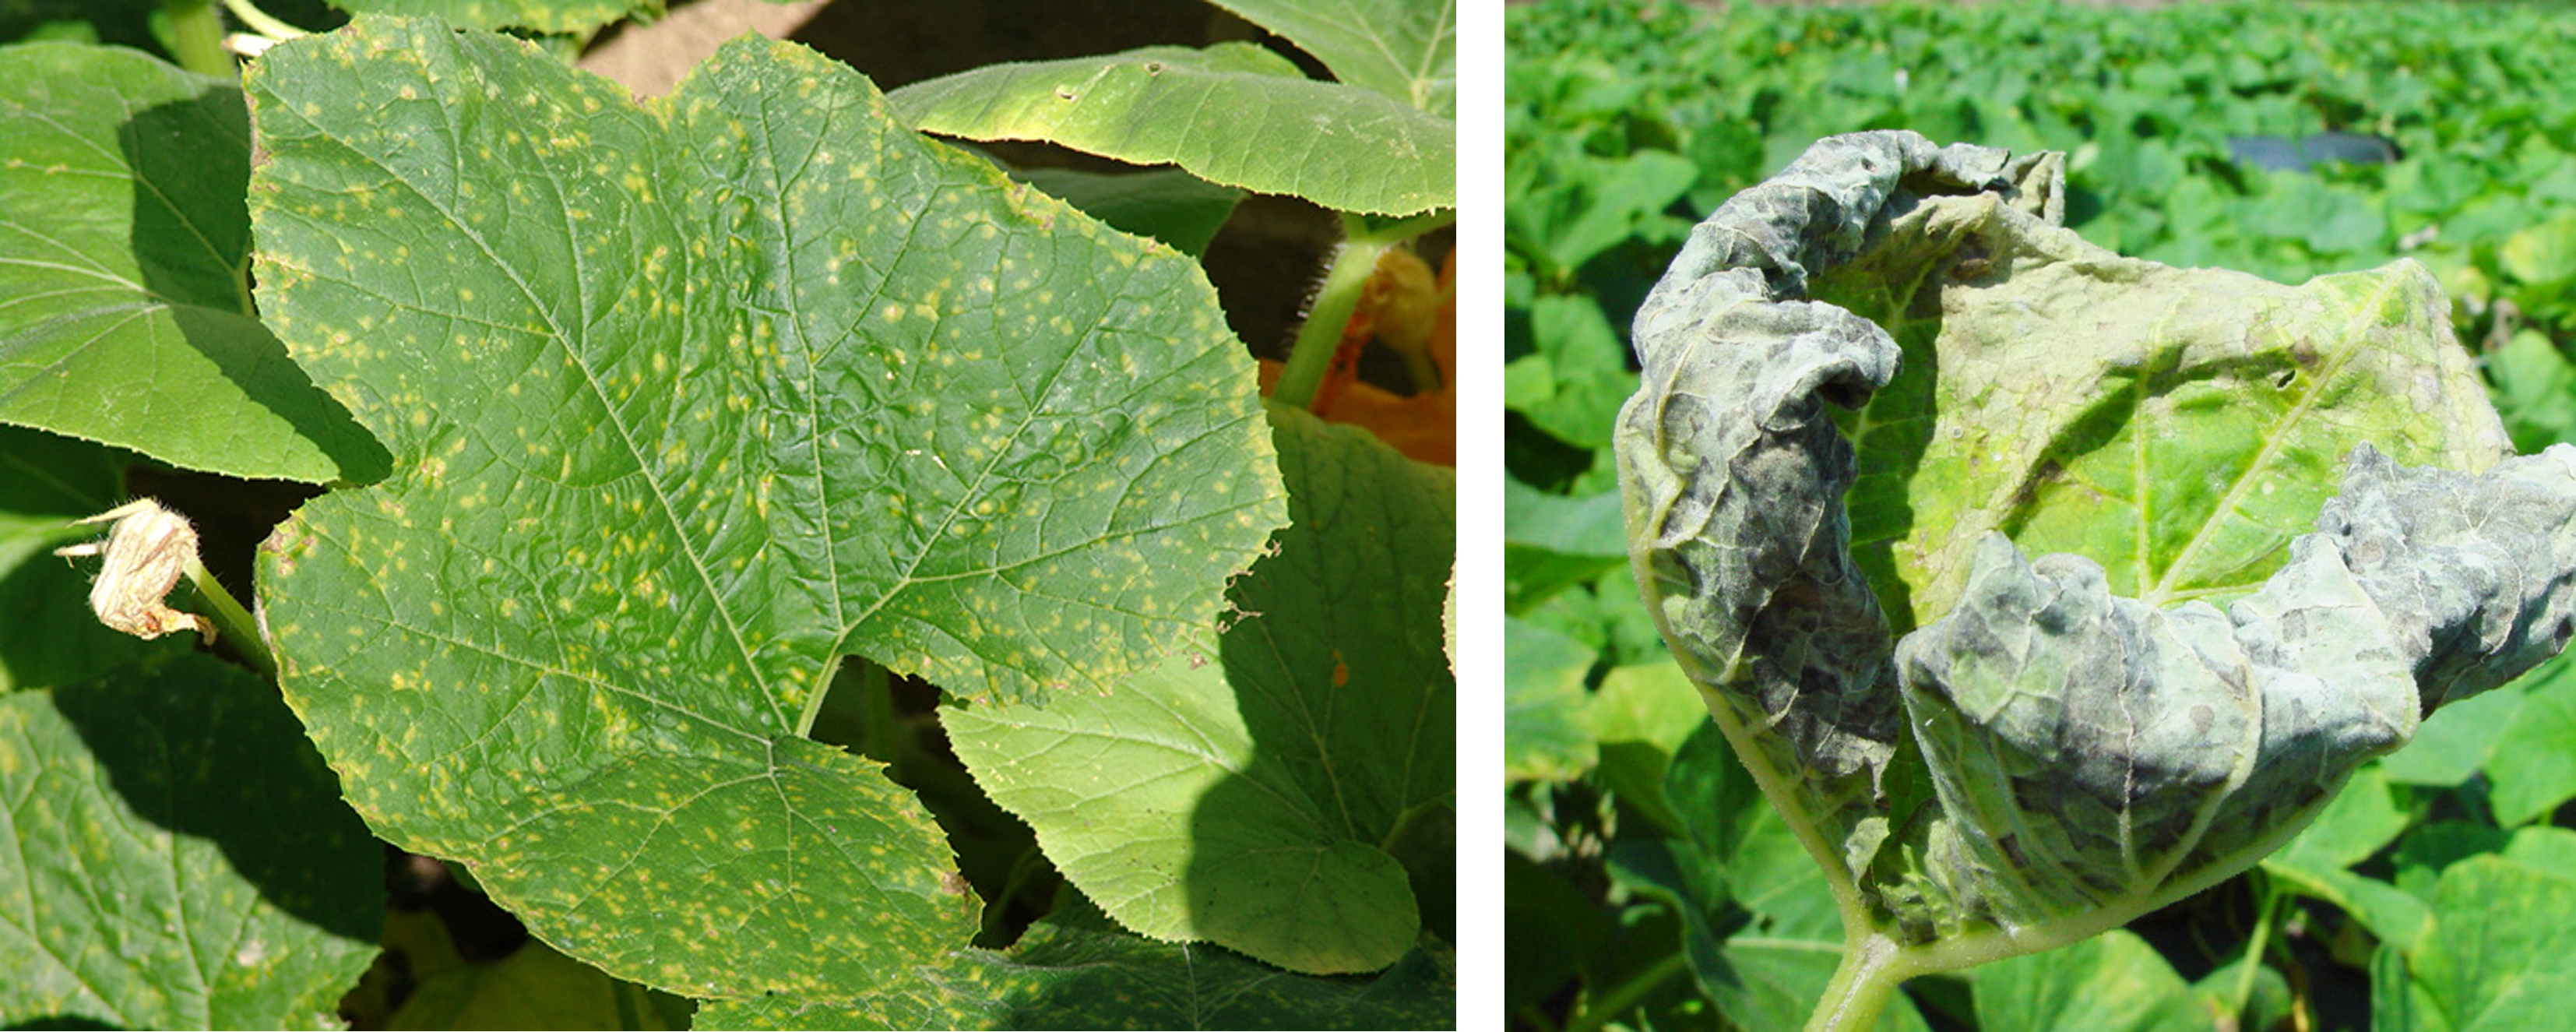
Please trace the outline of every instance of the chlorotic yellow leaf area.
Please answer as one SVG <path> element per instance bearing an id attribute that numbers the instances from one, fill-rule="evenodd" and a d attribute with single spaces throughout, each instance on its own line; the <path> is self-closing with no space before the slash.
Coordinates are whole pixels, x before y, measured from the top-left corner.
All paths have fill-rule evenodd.
<path id="1" fill-rule="evenodd" d="M 458 860 L 554 946 L 617 975 L 701 997 L 929 992 L 892 974 L 975 934 L 973 901 L 941 891 L 950 848 L 919 803 L 868 763 L 800 736 L 842 656 L 860 654 L 968 697 L 1010 699 L 1109 691 L 1220 613 L 1227 576 L 1248 568 L 1287 514 L 1253 373 L 1196 265 L 1165 246 L 1118 233 L 898 124 L 866 79 L 803 48 L 748 38 L 729 45 L 666 99 L 646 105 L 517 41 L 418 21 L 362 18 L 343 31 L 281 45 L 258 61 L 246 84 L 264 160 L 250 185 L 260 307 L 293 356 L 395 456 L 389 480 L 310 502 L 266 546 L 259 585 L 287 696 L 373 828 L 404 847 Z"/>

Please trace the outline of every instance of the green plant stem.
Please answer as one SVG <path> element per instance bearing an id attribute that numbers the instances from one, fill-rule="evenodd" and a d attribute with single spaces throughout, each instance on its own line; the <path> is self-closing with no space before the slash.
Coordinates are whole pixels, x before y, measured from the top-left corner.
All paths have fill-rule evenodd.
<path id="1" fill-rule="evenodd" d="M 230 642 L 236 654 L 260 673 L 272 677 L 277 675 L 277 666 L 262 637 L 255 621 L 198 559 L 190 557 L 185 573 L 197 593 L 212 611 L 210 617 L 217 626 L 218 640 Z"/>
<path id="2" fill-rule="evenodd" d="M 1374 227 L 1356 214 L 1341 214 L 1345 241 L 1337 248 L 1270 398 L 1274 401 L 1299 408 L 1310 408 L 1347 324 L 1377 264 L 1388 248 L 1455 222 L 1456 209 L 1442 209 Z M 1437 374 L 1424 359 L 1413 372 L 1419 389 L 1437 385 Z"/>
<path id="3" fill-rule="evenodd" d="M 2232 1012 L 2241 1018 L 2253 991 L 2254 985 L 2284 894 L 2270 879 L 2264 878 L 2264 893 L 2258 919 L 2245 950 L 2243 965 L 2229 1003 Z"/>
<path id="4" fill-rule="evenodd" d="M 1324 279 L 1272 393 L 1273 401 L 1300 409 L 1310 408 L 1349 320 L 1380 257 L 1394 244 L 1365 233 L 1353 216 L 1344 215 L 1345 241 L 1336 249 Z"/>
<path id="5" fill-rule="evenodd" d="M 1687 969 L 1686 954 L 1676 953 L 1624 981 L 1586 1006 L 1563 1027 L 1562 1032 L 1591 1032 L 1625 1013 L 1646 995 L 1662 983 Z"/>
<path id="6" fill-rule="evenodd" d="M 249 0 L 223 0 L 225 8 L 250 31 L 270 40 L 279 42 L 309 34 L 306 31 L 285 22 L 259 9 Z"/>
<path id="7" fill-rule="evenodd" d="M 903 759 L 904 736 L 891 694 L 892 677 L 883 664 L 862 660 L 859 685 L 862 690 L 862 710 L 864 714 L 863 753 L 892 767 L 899 766 Z"/>
<path id="8" fill-rule="evenodd" d="M 1437 389 L 1441 381 L 1440 375 L 1427 350 L 1402 353 L 1414 393 Z"/>
<path id="9" fill-rule="evenodd" d="M 223 47 L 224 26 L 212 0 L 165 0 L 164 8 L 169 18 L 175 55 L 183 67 L 201 74 L 229 79 L 238 77 L 238 70 L 232 57 Z"/>
<path id="10" fill-rule="evenodd" d="M 1905 951 L 1885 935 L 1872 932 L 1853 935 L 1859 929 L 1847 929 L 1847 939 L 1841 962 L 1806 1027 L 1806 1032 L 1852 1032 L 1872 1027 L 1899 985 L 1918 971 Z"/>
<path id="11" fill-rule="evenodd" d="M 1418 350 L 1407 350 L 1404 354 L 1404 371 L 1414 378 L 1414 393 L 1440 390 L 1440 368 L 1433 364 L 1430 343 L 1426 341 Z M 1396 239 L 1413 239 L 1458 219 L 1458 208 L 1441 208 L 1437 211 L 1383 227 L 1380 232 Z M 1434 255 L 1421 255 L 1432 264 L 1432 284 L 1440 280 L 1440 269 Z"/>

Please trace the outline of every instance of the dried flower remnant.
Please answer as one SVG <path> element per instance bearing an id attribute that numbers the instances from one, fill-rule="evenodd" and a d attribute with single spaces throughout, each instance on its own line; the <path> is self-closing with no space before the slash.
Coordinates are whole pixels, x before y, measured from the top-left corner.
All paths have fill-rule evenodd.
<path id="1" fill-rule="evenodd" d="M 89 597 L 92 610 L 109 627 L 148 640 L 184 628 L 193 628 L 209 646 L 217 637 L 213 623 L 204 617 L 168 608 L 163 600 L 198 557 L 198 537 L 189 521 L 147 497 L 78 521 L 75 525 L 114 522 L 107 539 L 56 549 L 58 556 L 105 555 L 104 567 L 94 581 Z"/>

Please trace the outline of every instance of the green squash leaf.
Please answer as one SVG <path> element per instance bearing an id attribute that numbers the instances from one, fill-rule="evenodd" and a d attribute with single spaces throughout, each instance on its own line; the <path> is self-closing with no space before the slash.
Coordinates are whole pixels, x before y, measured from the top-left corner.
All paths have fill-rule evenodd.
<path id="1" fill-rule="evenodd" d="M 0 366 L 0 421 L 131 449 L 183 467 L 243 477 L 360 484 L 381 478 L 388 468 L 385 452 L 331 397 L 316 389 L 254 313 L 245 276 L 250 227 L 242 201 L 251 152 L 242 94 L 232 83 L 189 73 L 133 51 L 68 44 L 36 44 L 0 49 L 0 213 Z"/>
<path id="2" fill-rule="evenodd" d="M 95 1023 L 118 1027 L 343 1027 L 333 1009 L 375 953 L 382 912 L 382 848 L 341 802 L 332 777 L 266 681 L 207 657 L 183 653 L 125 666 L 81 683 L 0 696 L 0 898 L 10 902 L 0 925 L 0 1024 Z"/>
<path id="3" fill-rule="evenodd" d="M 2190 986 L 2153 947 L 2125 929 L 2061 949 L 2011 958 L 1976 971 L 1975 1011 L 1979 1028 L 1996 1032 L 2041 1032 L 2078 1028 L 2111 1032 L 2201 1032 L 2211 1027 L 2209 1017 L 2194 998 Z"/>
<path id="4" fill-rule="evenodd" d="M 830 1030 L 935 1027 L 1014 1029 L 1107 1028 L 1214 1030 L 1231 1029 L 1434 1029 L 1455 1027 L 1456 961 L 1452 950 L 1429 940 L 1377 975 L 1330 978 L 1287 974 L 1227 951 L 1202 945 L 1156 943 L 1119 930 L 1077 895 L 1005 953 L 964 951 L 946 966 L 912 973 L 949 994 L 938 1012 L 897 1014 L 849 1005 L 770 998 L 702 1005 L 696 1027 Z"/>
<path id="5" fill-rule="evenodd" d="M 1896 242 L 1868 259 L 1818 274 L 1814 294 L 1882 325 L 1902 349 L 1896 376 L 1848 419 L 1860 465 L 1849 499 L 1852 545 L 1899 634 L 1950 610 L 1984 533 L 1999 530 L 2030 555 L 2070 551 L 2103 565 L 2111 591 L 2159 606 L 2199 597 L 2220 605 L 2261 585 L 2339 485 L 2343 456 L 2363 440 L 2400 461 L 2477 471 L 2511 451 L 2472 363 L 2448 331 L 2448 302 L 2428 272 L 2411 261 L 2286 287 L 2230 270 L 2177 269 L 2114 255 L 2063 229 L 2043 228 L 1994 193 L 1930 203 L 1889 223 Z M 2063 335 L 2078 326 L 2085 335 L 2077 348 Z"/>
<path id="6" fill-rule="evenodd" d="M 2494 855 L 2479 855 L 2449 866 L 2441 875 L 2432 902 L 2434 923 L 2409 956 L 2415 986 L 2452 1032 L 2492 1032 L 2553 1027 L 2563 1021 L 2567 1000 L 2576 998 L 2576 926 L 2564 918 L 2576 905 L 2576 879 Z"/>
<path id="7" fill-rule="evenodd" d="M 1456 0 L 1350 0 L 1329 4 L 1283 0 L 1214 0 L 1223 7 L 1291 41 L 1322 62 L 1342 82 L 1367 88 L 1436 115 L 1455 118 L 1456 70 Z"/>
<path id="8" fill-rule="evenodd" d="M 1410 215 L 1456 205 L 1456 124 L 1367 90 L 1309 80 L 1289 61 L 1251 44 L 1225 43 L 1206 48 L 1148 47 L 1104 56 L 989 66 L 902 87 L 888 97 L 902 115 L 925 131 L 980 140 L 1041 140 L 1139 165 L 1173 163 L 1208 181 L 1262 193 L 1293 195 L 1339 211 L 1381 215 Z"/>
<path id="9" fill-rule="evenodd" d="M 1325 425 L 1300 411 L 1279 411 L 1277 438 L 1293 524 L 1232 593 L 1239 616 L 1222 634 L 1194 634 L 1187 653 L 1101 697 L 1058 696 L 1045 705 L 952 710 L 943 715 L 959 755 L 994 800 L 1029 822 L 1060 871 L 1125 926 L 1155 939 L 1212 941 L 1293 971 L 1322 974 L 1379 971 L 1405 952 L 1422 931 L 1408 868 L 1453 865 L 1454 850 L 1444 843 L 1419 856 L 1406 856 L 1407 829 L 1454 819 L 1454 686 L 1437 621 L 1454 546 L 1451 471 L 1411 462 L 1357 428 Z"/>
<path id="10" fill-rule="evenodd" d="M 667 99 L 638 107 L 614 84 L 565 68 L 524 43 L 421 22 L 362 18 L 344 31 L 280 45 L 256 65 L 248 85 L 268 161 L 252 184 L 263 302 L 297 358 L 391 444 L 398 472 L 381 486 L 311 502 L 269 543 L 260 578 L 287 694 L 375 829 L 414 850 L 460 860 L 550 943 L 617 976 L 698 996 L 839 992 L 973 934 L 972 906 L 940 889 L 950 851 L 919 802 L 868 763 L 800 737 L 839 657 L 859 653 L 962 694 L 1010 698 L 1117 686 L 1219 610 L 1223 580 L 1255 557 L 1283 510 L 1245 356 L 1195 266 L 1165 248 L 1118 233 L 896 123 L 865 79 L 802 48 L 746 38 L 730 44 Z"/>
<path id="11" fill-rule="evenodd" d="M 1593 767 L 1599 759 L 1585 682 L 1598 650 L 1544 625 L 1507 617 L 1505 623 L 1505 774 L 1509 780 L 1571 780 Z"/>
<path id="12" fill-rule="evenodd" d="M 654 18 L 663 12 L 666 0 L 331 0 L 332 5 L 355 13 L 432 17 L 462 28 L 492 30 L 518 27 L 546 33 L 588 33 L 628 17 Z"/>

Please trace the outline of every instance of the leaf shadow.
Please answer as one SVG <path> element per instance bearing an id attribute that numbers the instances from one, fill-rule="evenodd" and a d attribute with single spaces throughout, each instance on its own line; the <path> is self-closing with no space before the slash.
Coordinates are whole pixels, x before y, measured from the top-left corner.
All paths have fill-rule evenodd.
<path id="1" fill-rule="evenodd" d="M 1228 591 L 1235 612 L 1219 636 L 1216 657 L 1252 745 L 1247 759 L 1203 792 L 1191 813 L 1191 857 L 1182 875 L 1191 926 L 1218 942 L 1296 971 L 1349 971 L 1383 969 L 1425 932 L 1454 939 L 1456 902 L 1455 737 L 1456 688 L 1443 645 L 1442 612 L 1454 543 L 1453 487 L 1356 429 L 1289 422 L 1276 427 L 1283 479 L 1290 490 L 1291 525 L 1273 538 L 1277 547 Z"/>
<path id="2" fill-rule="evenodd" d="M 383 917 L 383 848 L 341 796 L 338 780 L 306 737 L 301 724 L 268 682 L 212 659 L 185 653 L 126 667 L 52 692 L 53 705 L 84 741 L 112 790 L 140 817 L 169 832 L 213 841 L 235 872 L 278 909 L 337 935 L 371 943 L 379 936 Z"/>
<path id="3" fill-rule="evenodd" d="M 186 346 L 202 354 L 248 401 L 274 414 L 335 463 L 339 483 L 362 486 L 389 476 L 393 459 L 381 443 L 335 398 L 315 385 L 268 326 L 253 314 L 247 267 L 252 235 L 246 202 L 252 153 L 247 105 L 238 88 L 209 88 L 190 100 L 163 103 L 137 111 L 118 128 L 119 145 L 134 181 L 130 244 L 151 302 L 166 306 Z M 139 406 L 185 404 L 186 385 L 172 385 L 161 398 L 123 399 Z"/>

